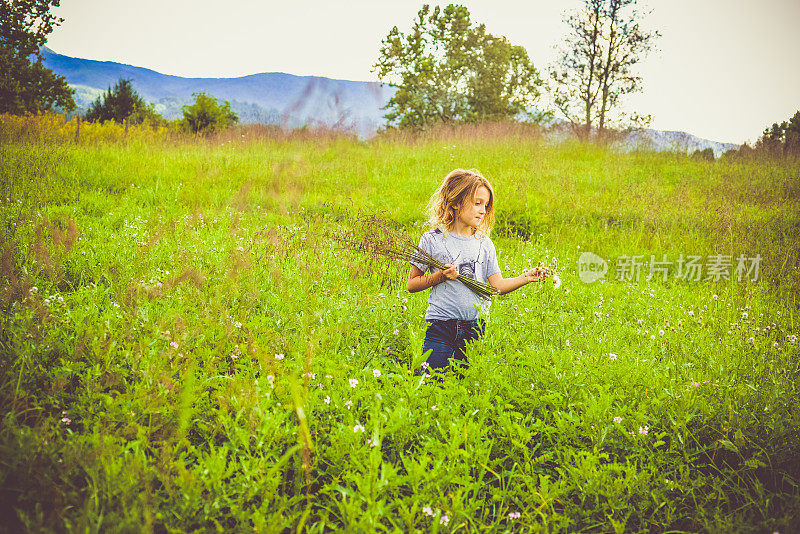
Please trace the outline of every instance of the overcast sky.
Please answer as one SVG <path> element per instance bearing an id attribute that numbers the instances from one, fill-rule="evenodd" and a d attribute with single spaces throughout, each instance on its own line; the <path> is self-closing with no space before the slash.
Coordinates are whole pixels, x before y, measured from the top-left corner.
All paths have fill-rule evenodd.
<path id="1" fill-rule="evenodd" d="M 406 32 L 422 3 L 403 0 L 315 0 L 287 2 L 248 0 L 64 0 L 54 12 L 66 20 L 51 33 L 47 45 L 55 51 L 69 56 L 126 63 L 184 77 L 232 77 L 263 72 L 281 72 L 355 80 L 378 80 L 370 69 L 376 60 L 381 40 L 394 25 Z M 644 79 L 644 92 L 628 98 L 626 108 L 654 116 L 653 128 L 683 131 L 715 141 L 753 142 L 768 125 L 788 119 L 800 106 L 800 31 L 800 0 L 643 0 L 639 6 L 653 9 L 644 26 L 661 31 L 657 50 L 642 61 L 639 70 Z M 468 0 L 460 3 L 468 7 L 474 21 L 485 23 L 488 30 L 526 48 L 535 65 L 543 72 L 555 57 L 554 48 L 566 34 L 562 14 L 583 4 L 577 0 Z"/>

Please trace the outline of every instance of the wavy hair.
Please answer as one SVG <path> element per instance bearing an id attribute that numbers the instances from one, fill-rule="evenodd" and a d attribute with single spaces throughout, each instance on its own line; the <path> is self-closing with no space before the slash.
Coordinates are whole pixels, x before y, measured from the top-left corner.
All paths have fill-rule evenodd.
<path id="1" fill-rule="evenodd" d="M 489 192 L 489 200 L 486 206 L 486 213 L 478 229 L 484 236 L 489 236 L 494 224 L 494 212 L 495 196 L 491 183 L 476 169 L 455 169 L 446 176 L 440 186 L 431 197 L 427 207 L 428 223 L 432 229 L 440 228 L 445 234 L 452 230 L 458 215 L 459 208 L 465 200 L 472 201 L 475 197 L 477 189 L 483 185 Z"/>

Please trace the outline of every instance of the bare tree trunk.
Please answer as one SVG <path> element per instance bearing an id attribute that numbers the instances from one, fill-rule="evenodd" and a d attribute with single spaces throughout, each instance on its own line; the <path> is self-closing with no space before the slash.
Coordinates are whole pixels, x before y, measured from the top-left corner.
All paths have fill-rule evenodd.
<path id="1" fill-rule="evenodd" d="M 593 27 L 589 43 L 590 48 L 589 61 L 589 70 L 585 96 L 585 115 L 583 139 L 587 140 L 591 137 L 592 111 L 595 106 L 596 96 L 592 94 L 592 88 L 595 75 L 595 62 L 598 55 L 600 31 L 600 20 L 603 0 L 593 0 L 591 4 L 591 10 L 590 15 L 593 19 Z"/>
<path id="2" fill-rule="evenodd" d="M 601 104 L 599 112 L 599 135 L 603 137 L 605 126 L 605 116 L 608 109 L 609 83 L 609 77 L 614 68 L 613 63 L 618 45 L 616 30 L 618 19 L 619 10 L 621 5 L 621 0 L 610 0 L 609 20 L 610 28 L 607 55 L 605 62 L 602 66 L 601 71 Z"/>

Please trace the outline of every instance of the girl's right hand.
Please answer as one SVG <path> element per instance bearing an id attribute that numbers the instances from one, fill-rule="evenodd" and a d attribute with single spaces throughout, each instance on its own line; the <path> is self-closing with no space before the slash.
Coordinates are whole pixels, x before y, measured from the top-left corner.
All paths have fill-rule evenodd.
<path id="1" fill-rule="evenodd" d="M 447 264 L 445 265 L 446 269 L 442 271 L 447 279 L 452 280 L 456 279 L 458 276 L 457 267 L 451 264 Z"/>

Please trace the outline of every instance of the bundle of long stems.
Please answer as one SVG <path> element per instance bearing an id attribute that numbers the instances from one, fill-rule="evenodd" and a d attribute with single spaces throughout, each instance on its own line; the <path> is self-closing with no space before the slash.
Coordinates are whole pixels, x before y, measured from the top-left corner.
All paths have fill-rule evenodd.
<path id="1" fill-rule="evenodd" d="M 394 259 L 419 263 L 442 270 L 448 269 L 443 263 L 416 245 L 407 241 L 370 241 L 360 243 L 357 248 L 362 251 L 381 255 Z M 472 291 L 477 297 L 488 300 L 499 292 L 489 284 L 483 283 L 463 275 L 458 275 L 457 279 Z"/>
<path id="2" fill-rule="evenodd" d="M 375 214 L 368 215 L 354 218 L 348 228 L 341 232 L 326 232 L 326 236 L 352 250 L 378 255 L 406 262 L 414 262 L 442 270 L 447 270 L 445 264 L 417 246 L 404 231 L 399 231 L 395 222 Z M 499 292 L 489 284 L 483 283 L 463 275 L 459 275 L 457 279 L 472 291 L 477 297 L 488 300 Z"/>

